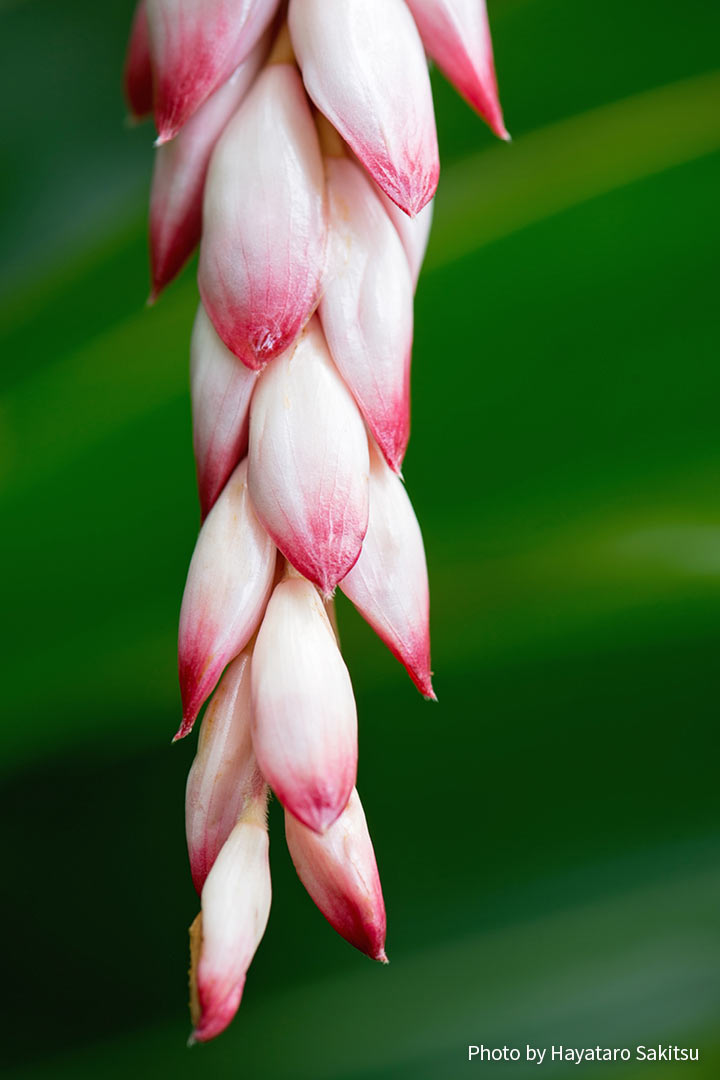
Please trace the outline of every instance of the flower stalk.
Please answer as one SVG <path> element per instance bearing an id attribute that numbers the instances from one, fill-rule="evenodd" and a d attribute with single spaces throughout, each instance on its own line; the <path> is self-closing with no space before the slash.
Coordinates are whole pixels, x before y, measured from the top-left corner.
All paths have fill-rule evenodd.
<path id="1" fill-rule="evenodd" d="M 287 845 L 298 875 L 325 918 L 352 946 L 385 963 L 386 915 L 375 854 L 357 789 L 357 714 L 351 679 L 340 652 L 332 598 L 338 586 L 407 670 L 422 695 L 434 700 L 430 656 L 428 579 L 423 540 L 401 473 L 410 431 L 410 377 L 414 291 L 428 239 L 439 172 L 438 148 L 426 52 L 501 138 L 508 138 L 499 104 L 485 3 L 473 0 L 140 0 L 132 27 L 125 72 L 126 97 L 134 118 L 154 114 L 158 137 L 150 209 L 151 300 L 169 285 L 199 244 L 199 298 L 191 346 L 193 437 L 202 523 L 182 600 L 178 649 L 183 718 L 175 739 L 187 736 L 207 702 L 186 795 L 186 828 L 191 871 L 202 909 L 190 930 L 192 1040 L 209 1041 L 226 1028 L 240 1005 L 249 966 L 266 928 L 271 898 L 266 801 L 271 790 L 284 807 Z"/>

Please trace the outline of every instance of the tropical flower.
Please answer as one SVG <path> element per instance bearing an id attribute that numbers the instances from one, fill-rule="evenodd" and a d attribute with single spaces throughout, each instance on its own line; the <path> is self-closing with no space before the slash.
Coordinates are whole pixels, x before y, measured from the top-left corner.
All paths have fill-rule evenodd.
<path id="1" fill-rule="evenodd" d="M 191 927 L 191 1006 L 195 1040 L 207 1041 L 225 1029 L 239 1007 L 249 966 L 265 930 L 271 897 L 266 811 L 269 789 L 285 807 L 286 841 L 299 877 L 328 922 L 350 943 L 376 960 L 385 961 L 385 907 L 373 848 L 357 789 L 357 714 L 350 676 L 341 655 L 334 622 L 333 593 L 338 586 L 405 667 L 423 696 L 431 698 L 428 578 L 421 532 L 400 474 L 410 430 L 410 375 L 414 290 L 426 247 L 440 169 L 426 52 L 501 138 L 508 138 L 499 106 L 485 0 L 140 0 L 133 22 L 125 71 L 127 104 L 137 120 L 153 112 L 158 133 L 150 217 L 152 299 L 157 298 L 200 244 L 198 283 L 201 299 L 190 344 L 193 436 L 202 524 L 188 574 L 180 617 L 179 662 L 183 715 L 176 739 L 188 735 L 203 705 L 208 702 L 186 796 L 186 828 L 193 882 L 201 898 L 201 912 Z"/>

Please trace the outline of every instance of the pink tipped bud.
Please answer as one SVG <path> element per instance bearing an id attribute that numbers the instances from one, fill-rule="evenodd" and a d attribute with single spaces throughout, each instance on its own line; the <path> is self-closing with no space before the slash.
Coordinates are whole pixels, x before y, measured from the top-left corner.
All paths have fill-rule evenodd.
<path id="1" fill-rule="evenodd" d="M 376 188 L 378 193 L 389 217 L 396 229 L 404 248 L 408 262 L 414 287 L 416 286 L 426 251 L 432 223 L 434 207 L 434 200 L 427 204 L 419 214 L 411 218 L 399 209 L 385 194 L 382 189 Z"/>
<path id="2" fill-rule="evenodd" d="M 275 573 L 276 557 L 275 547 L 255 515 L 249 496 L 247 482 L 247 461 L 237 467 L 201 529 L 191 562 L 181 608 L 179 632 L 179 671 L 183 705 L 183 721 L 175 738 L 185 737 L 191 730 L 199 710 L 216 685 L 225 666 L 240 653 L 256 630 L 265 607 Z"/>
<path id="3" fill-rule="evenodd" d="M 429 626 L 429 591 L 424 547 L 419 526 L 403 484 L 389 469 L 378 452 L 374 449 L 371 460 L 370 489 L 370 513 L 368 529 L 359 560 L 339 586 L 407 670 L 417 687 L 426 697 L 435 699 L 431 681 Z"/>
<path id="4" fill-rule="evenodd" d="M 136 119 L 143 119 L 153 111 L 153 84 L 146 6 L 146 0 L 139 0 L 135 10 L 127 50 L 124 74 L 125 95 L 132 116 Z"/>
<path id="5" fill-rule="evenodd" d="M 235 69 L 251 52 L 277 11 L 279 0 L 147 0 L 150 48 L 155 76 L 155 116 L 159 145 L 177 136 L 181 128 L 212 93 L 227 80 Z"/>
<path id="6" fill-rule="evenodd" d="M 493 132 L 505 141 L 510 138 L 505 126 L 498 93 L 490 31 L 485 0 L 406 0 L 415 19 L 427 52 L 460 93 L 488 124 Z"/>
<path id="7" fill-rule="evenodd" d="M 407 257 L 397 233 L 376 194 L 376 188 L 355 163 L 346 158 L 331 158 L 326 162 L 330 219 L 330 273 L 319 311 L 327 342 L 338 369 L 358 402 L 369 426 L 389 464 L 396 471 L 400 470 L 409 435 L 410 417 L 410 367 L 413 325 L 413 292 Z"/>
<path id="8" fill-rule="evenodd" d="M 431 91 L 424 51 L 412 16 L 402 0 L 290 0 L 289 23 L 293 43 L 308 94 L 349 145 L 383 190 L 407 213 L 414 216 L 434 196 L 439 176 L 439 160 Z"/>
<path id="9" fill-rule="evenodd" d="M 285 817 L 286 838 L 291 857 L 299 877 L 314 902 L 334 929 L 352 945 L 375 960 L 387 962 L 385 951 L 386 923 L 385 909 L 375 856 L 364 813 L 357 791 L 353 790 L 345 810 L 323 835 L 319 835 L 302 824 L 286 810 Z"/>
<path id="10" fill-rule="evenodd" d="M 367 436 L 358 408 L 331 360 L 320 325 L 315 318 L 295 347 L 270 365 L 262 375 L 252 399 L 250 421 L 249 480 L 253 502 L 261 521 L 287 559 L 306 577 L 316 583 L 327 596 L 357 560 L 368 521 L 368 457 Z"/>
<path id="11" fill-rule="evenodd" d="M 226 82 L 198 109 L 174 140 L 158 148 L 155 158 L 150 205 L 150 250 L 153 292 L 153 298 L 176 276 L 197 245 L 201 237 L 203 195 L 206 176 L 212 151 L 223 130 L 245 96 L 257 73 L 270 44 L 267 34 Z"/>
<path id="12" fill-rule="evenodd" d="M 298 71 L 286 63 L 267 66 L 220 139 L 212 158 L 206 184 L 203 234 L 198 282 L 205 307 L 224 343 L 250 367 L 258 370 L 293 343 L 312 314 L 320 295 L 326 234 L 324 176 L 317 134 Z"/>
<path id="13" fill-rule="evenodd" d="M 207 516 L 235 467 L 247 451 L 250 402 L 258 375 L 246 367 L 222 343 L 201 304 L 196 316 L 191 345 L 191 388 L 193 419 L 193 437 L 198 485 L 203 519 Z"/>
<path id="14" fill-rule="evenodd" d="M 355 782 L 357 763 L 357 718 L 352 686 L 321 598 L 312 584 L 300 578 L 287 578 L 275 587 L 256 641 L 251 670 L 254 746 L 261 772 L 285 807 L 311 829 L 321 832 L 328 828 L 344 810 Z"/>
<path id="15" fill-rule="evenodd" d="M 196 756 L 188 777 L 186 792 L 186 831 L 192 876 L 196 890 L 200 893 L 217 856 L 236 823 L 265 790 L 264 781 L 258 770 L 252 747 L 250 681 L 250 650 L 246 649 L 228 667 L 210 702 L 202 723 Z"/>
<path id="16" fill-rule="evenodd" d="M 208 876 L 202 891 L 202 914 L 191 929 L 191 1005 L 194 1027 L 193 1040 L 204 1042 L 214 1038 L 226 1028 L 236 1013 L 242 996 L 247 971 L 266 928 L 271 902 L 271 886 L 268 853 L 268 836 L 265 821 L 265 798 L 264 793 L 243 820 L 236 824 L 221 850 Z"/>

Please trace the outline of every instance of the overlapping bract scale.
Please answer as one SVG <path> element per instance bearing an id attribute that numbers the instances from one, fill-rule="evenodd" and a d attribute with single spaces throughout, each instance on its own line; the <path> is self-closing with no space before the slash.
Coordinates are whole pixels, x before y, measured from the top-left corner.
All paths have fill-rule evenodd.
<path id="1" fill-rule="evenodd" d="M 366 432 L 356 404 L 332 362 L 318 319 L 314 319 L 295 347 L 276 359 L 262 374 L 253 396 L 250 415 L 249 475 L 250 491 L 257 514 L 275 543 L 292 565 L 328 595 L 356 562 L 367 527 L 369 458 Z"/>
<path id="2" fill-rule="evenodd" d="M 262 794 L 265 786 L 257 765 L 252 745 L 251 723 L 250 672 L 251 649 L 247 648 L 227 668 L 207 708 L 200 731 L 197 753 L 189 774 L 186 789 L 186 832 L 192 876 L 196 891 L 200 893 L 216 858 L 235 825 Z"/>
<path id="3" fill-rule="evenodd" d="M 326 162 L 330 227 L 328 282 L 319 309 L 324 332 L 335 364 L 360 405 L 368 425 L 392 468 L 399 472 L 410 432 L 410 368 L 413 325 L 413 286 L 405 250 L 370 181 L 356 164 L 347 158 L 333 157 Z"/>
<path id="4" fill-rule="evenodd" d="M 505 140 L 509 139 L 498 95 L 492 44 L 485 0 L 406 0 L 416 22 L 428 54 L 458 90 L 487 123 L 495 134 Z"/>
<path id="5" fill-rule="evenodd" d="M 150 202 L 150 250 L 153 299 L 175 277 L 199 243 L 202 230 L 202 208 L 205 181 L 211 155 L 219 137 L 254 81 L 269 47 L 269 35 L 265 35 L 225 83 L 212 94 L 182 128 L 176 138 L 158 148 L 156 152 Z"/>
<path id="6" fill-rule="evenodd" d="M 201 915 L 191 929 L 191 1008 L 194 1026 L 193 1041 L 207 1042 L 222 1032 L 235 1015 L 241 999 L 247 971 L 267 924 L 271 900 L 268 833 L 265 818 L 266 797 L 263 793 L 235 826 L 222 848 L 203 886 Z"/>
<path id="7" fill-rule="evenodd" d="M 434 195 L 439 177 L 439 160 L 431 90 L 422 43 L 405 0 L 294 0 L 290 0 L 289 21 L 292 42 L 309 96 L 347 142 L 359 159 L 387 195 L 408 214 L 416 215 Z"/>
<path id="8" fill-rule="evenodd" d="M 216 685 L 225 666 L 240 653 L 257 629 L 269 595 L 276 568 L 276 548 L 257 518 L 251 503 L 247 481 L 247 461 L 243 461 L 236 469 L 202 526 L 191 561 L 181 607 L 178 644 L 180 681 L 183 703 L 183 721 L 175 738 L 184 737 L 189 733 L 201 707 Z"/>
<path id="9" fill-rule="evenodd" d="M 280 801 L 291 813 L 312 830 L 322 832 L 336 820 L 346 806 L 355 782 L 357 763 L 357 718 L 352 686 L 324 606 L 316 589 L 305 579 L 290 577 L 276 585 L 255 644 L 251 674 L 254 747 L 260 769 Z"/>
<path id="10" fill-rule="evenodd" d="M 325 254 L 326 220 L 323 167 L 316 130 L 297 69 L 283 62 L 266 67 L 223 134 L 213 154 L 206 185 L 198 283 L 205 308 L 224 343 L 248 366 L 256 371 L 293 344 L 319 301 Z"/>
<path id="11" fill-rule="evenodd" d="M 286 810 L 285 823 L 287 844 L 298 875 L 315 903 L 334 929 L 351 944 L 374 959 L 385 962 L 386 915 L 376 860 L 363 809 L 357 791 L 353 790 L 346 808 L 333 824 L 321 835 L 308 828 Z"/>
<path id="12" fill-rule="evenodd" d="M 370 513 L 368 529 L 359 560 L 339 586 L 381 638 L 404 665 L 419 690 L 428 698 L 434 699 L 430 672 L 429 594 L 425 555 L 421 532 L 408 496 L 400 479 L 392 473 L 378 452 L 374 451 L 371 464 L 370 483 Z"/>
<path id="13" fill-rule="evenodd" d="M 190 381 L 193 418 L 193 439 L 199 495 L 203 520 L 207 516 L 234 469 L 246 452 L 248 444 L 250 402 L 257 380 L 257 373 L 246 367 L 222 342 L 200 303 L 197 313 L 191 341 Z"/>
<path id="14" fill-rule="evenodd" d="M 182 127 L 203 103 L 232 73 L 250 53 L 277 12 L 280 0 L 146 0 L 149 31 L 149 44 L 154 74 L 154 109 L 159 144 L 163 144 L 176 136 Z"/>

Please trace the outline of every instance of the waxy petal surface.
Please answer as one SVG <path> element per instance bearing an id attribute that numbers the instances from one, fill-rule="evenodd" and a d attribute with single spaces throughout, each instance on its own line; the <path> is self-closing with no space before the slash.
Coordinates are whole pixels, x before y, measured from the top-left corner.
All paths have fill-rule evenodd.
<path id="1" fill-rule="evenodd" d="M 282 804 L 311 829 L 321 832 L 330 826 L 346 806 L 355 781 L 357 762 L 357 716 L 351 682 L 318 590 L 302 578 L 289 578 L 276 585 L 256 641 L 251 672 L 253 729 L 253 742 L 260 769 Z"/>
<path id="2" fill-rule="evenodd" d="M 194 1041 L 206 1042 L 220 1034 L 232 1020 L 240 1004 L 247 971 L 267 925 L 271 901 L 271 886 L 268 853 L 268 834 L 264 823 L 250 820 L 238 823 L 223 846 L 203 887 L 201 937 L 197 966 L 193 965 Z"/>
<path id="3" fill-rule="evenodd" d="M 201 304 L 198 309 L 192 336 L 190 373 L 193 420 L 193 438 L 199 494 L 203 519 L 207 516 L 237 464 L 246 453 L 248 445 L 250 403 L 258 375 L 246 367 L 221 341 Z"/>
<path id="4" fill-rule="evenodd" d="M 224 343 L 248 366 L 257 370 L 291 345 L 309 319 L 319 300 L 325 255 L 326 225 L 324 174 L 316 130 L 298 71 L 288 64 L 272 64 L 265 68 L 225 131 L 213 153 L 206 184 L 198 285 L 206 309 Z"/>
<path id="5" fill-rule="evenodd" d="M 251 651 L 248 647 L 227 668 L 208 706 L 202 722 L 196 755 L 188 777 L 186 792 L 186 832 L 192 876 L 196 890 L 200 893 L 218 854 L 238 821 L 251 804 L 260 797 L 266 785 L 258 769 L 252 746 L 251 722 L 250 669 Z"/>
<path id="6" fill-rule="evenodd" d="M 435 194 L 439 172 L 438 149 L 430 84 L 424 50 L 412 16 L 402 0 L 292 0 L 289 9 L 289 23 L 292 40 L 308 93 L 317 107 L 335 127 L 387 195 L 408 214 L 416 215 Z"/>
<path id="7" fill-rule="evenodd" d="M 151 54 L 155 80 L 155 117 L 159 144 L 165 143 L 176 136 L 182 127 L 210 95 L 229 78 L 238 65 L 248 56 L 277 12 L 279 0 L 146 0 Z"/>
<path id="8" fill-rule="evenodd" d="M 405 667 L 418 688 L 426 697 L 434 699 L 430 672 L 429 594 L 425 552 L 419 525 L 402 482 L 388 467 L 376 449 L 372 451 L 370 481 L 370 519 L 361 554 L 355 566 L 340 584 L 342 590 Z"/>
<path id="9" fill-rule="evenodd" d="M 434 200 L 428 203 L 419 214 L 412 218 L 399 209 L 380 188 L 375 187 L 386 211 L 396 230 L 404 247 L 414 288 L 416 286 L 427 248 L 434 210 Z"/>
<path id="10" fill-rule="evenodd" d="M 427 52 L 460 93 L 488 124 L 492 131 L 502 139 L 509 139 L 499 100 L 490 31 L 485 0 L 406 0 L 416 22 Z"/>
<path id="11" fill-rule="evenodd" d="M 250 418 L 249 483 L 254 506 L 265 527 L 287 559 L 327 595 L 357 560 L 367 527 L 369 458 L 366 432 L 356 404 L 332 362 L 318 319 L 314 319 L 295 348 L 273 362 L 262 375 L 252 399 Z"/>
<path id="12" fill-rule="evenodd" d="M 132 116 L 138 120 L 145 118 L 153 111 L 153 83 L 146 6 L 146 0 L 139 0 L 134 15 L 127 49 L 124 73 L 125 96 Z"/>
<path id="13" fill-rule="evenodd" d="M 347 806 L 338 819 L 321 836 L 309 829 L 286 811 L 285 816 L 286 839 L 292 860 L 299 877 L 316 905 L 335 930 L 351 944 L 374 959 L 385 962 L 386 915 L 376 860 L 363 809 L 357 791 L 353 790 Z"/>
<path id="14" fill-rule="evenodd" d="M 326 339 L 336 366 L 355 397 L 376 440 L 391 467 L 399 472 L 407 444 L 410 426 L 410 369 L 413 323 L 413 289 L 406 253 L 395 229 L 376 194 L 377 190 L 358 165 L 346 158 L 330 158 L 326 163 L 330 228 L 329 273 L 319 312 Z"/>
<path id="15" fill-rule="evenodd" d="M 150 202 L 150 248 L 152 283 L 152 300 L 177 275 L 199 242 L 201 234 L 204 185 L 212 152 L 217 141 L 248 91 L 268 50 L 269 40 L 266 34 L 249 56 L 220 88 L 215 91 L 183 127 L 177 137 L 156 150 Z"/>
<path id="16" fill-rule="evenodd" d="M 175 738 L 185 737 L 191 730 L 200 708 L 215 687 L 226 665 L 240 653 L 257 629 L 271 589 L 276 565 L 276 548 L 257 518 L 250 500 L 247 482 L 247 461 L 243 461 L 237 468 L 202 526 L 190 565 L 181 608 L 179 632 L 179 673 L 183 704 L 183 721 Z"/>

